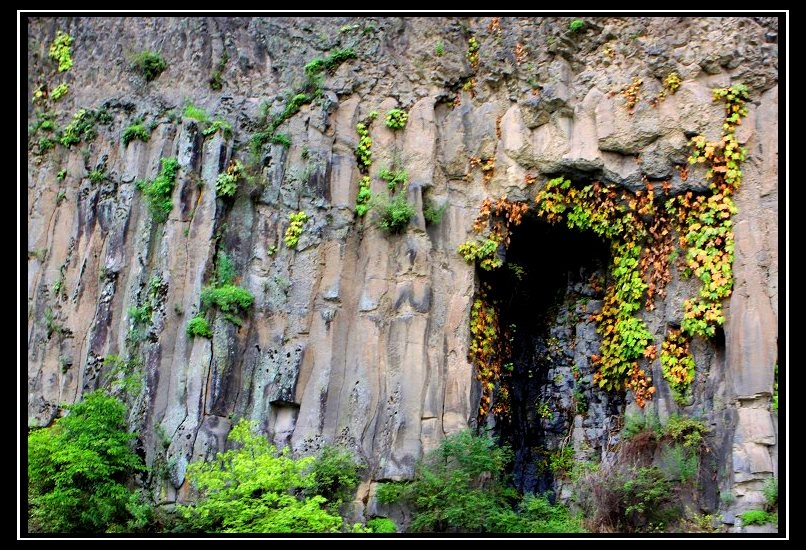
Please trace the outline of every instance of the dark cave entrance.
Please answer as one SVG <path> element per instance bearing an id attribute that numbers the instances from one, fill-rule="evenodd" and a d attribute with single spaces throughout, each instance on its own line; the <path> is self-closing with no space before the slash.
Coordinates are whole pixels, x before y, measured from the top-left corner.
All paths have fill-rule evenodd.
<path id="1" fill-rule="evenodd" d="M 610 260 L 609 244 L 591 232 L 582 232 L 551 224 L 528 215 L 511 232 L 504 265 L 493 271 L 479 270 L 480 282 L 488 288 L 489 298 L 498 302 L 501 327 L 513 327 L 510 336 L 510 367 L 502 375 L 502 383 L 509 386 L 509 415 L 496 416 L 494 432 L 513 449 L 512 480 L 520 492 L 546 493 L 553 490 L 553 476 L 549 467 L 551 452 L 560 447 L 574 420 L 570 395 L 581 387 L 575 357 L 577 353 L 577 321 L 587 313 L 580 313 L 581 304 L 594 304 L 602 295 L 602 286 L 591 282 L 605 280 Z M 592 341 L 596 337 L 589 322 L 586 333 L 587 347 L 598 344 Z"/>

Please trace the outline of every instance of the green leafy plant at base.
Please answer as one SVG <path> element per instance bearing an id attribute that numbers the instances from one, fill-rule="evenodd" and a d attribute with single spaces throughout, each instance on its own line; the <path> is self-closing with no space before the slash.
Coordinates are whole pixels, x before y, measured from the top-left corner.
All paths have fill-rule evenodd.
<path id="1" fill-rule="evenodd" d="M 142 74 L 146 81 L 150 82 L 154 80 L 167 68 L 167 64 L 159 52 L 148 50 L 144 50 L 132 56 L 131 66 Z"/>
<path id="2" fill-rule="evenodd" d="M 220 131 L 225 138 L 230 138 L 232 135 L 232 125 L 228 121 L 221 119 L 213 119 L 209 126 L 202 130 L 202 135 L 206 137 Z"/>
<path id="3" fill-rule="evenodd" d="M 569 23 L 569 32 L 575 33 L 580 31 L 585 28 L 585 21 L 580 19 L 575 19 Z"/>
<path id="4" fill-rule="evenodd" d="M 397 533 L 397 527 L 395 523 L 392 519 L 383 517 L 376 517 L 367 521 L 366 525 L 372 533 Z"/>
<path id="5" fill-rule="evenodd" d="M 360 480 L 361 465 L 349 449 L 332 444 L 326 444 L 322 448 L 312 464 L 310 470 L 313 476 L 314 481 L 311 493 L 324 497 L 333 513 L 337 513 L 339 506 L 350 499 Z"/>
<path id="6" fill-rule="evenodd" d="M 148 142 L 150 138 L 150 130 L 145 125 L 142 118 L 138 118 L 133 123 L 126 127 L 121 135 L 121 139 L 125 147 L 132 141 L 137 140 L 144 142 Z"/>
<path id="7" fill-rule="evenodd" d="M 309 219 L 308 215 L 303 210 L 295 213 L 291 213 L 289 216 L 289 226 L 286 230 L 284 236 L 284 242 L 288 248 L 295 249 L 303 230 L 304 225 Z"/>
<path id="8" fill-rule="evenodd" d="M 192 487 L 198 491 L 199 497 L 193 505 L 177 505 L 178 514 L 183 518 L 185 531 L 211 533 L 329 533 L 339 531 L 343 518 L 330 512 L 325 508 L 326 498 L 311 493 L 316 483 L 310 468 L 314 457 L 292 458 L 289 448 L 278 451 L 265 436 L 255 433 L 256 423 L 241 419 L 233 427 L 228 437 L 229 450 L 218 454 L 209 462 L 194 462 L 188 466 L 187 475 Z"/>
<path id="9" fill-rule="evenodd" d="M 156 178 L 150 181 L 144 180 L 140 180 L 136 182 L 136 187 L 142 191 L 148 202 L 149 209 L 155 221 L 161 223 L 165 221 L 173 208 L 173 204 L 171 200 L 171 196 L 176 182 L 176 178 L 179 168 L 178 160 L 174 157 L 160 159 L 162 166 L 160 171 Z"/>
<path id="10" fill-rule="evenodd" d="M 102 183 L 106 179 L 106 175 L 102 168 L 96 168 L 89 172 L 88 177 L 90 181 L 96 184 Z"/>
<path id="11" fill-rule="evenodd" d="M 53 43 L 49 46 L 48 54 L 50 58 L 58 61 L 58 71 L 63 72 L 68 70 L 73 66 L 73 61 L 71 56 L 72 50 L 71 46 L 73 41 L 72 37 L 60 30 L 57 30 Z"/>
<path id="12" fill-rule="evenodd" d="M 150 518 L 151 508 L 138 492 L 131 490 L 129 484 L 131 475 L 146 469 L 132 446 L 137 434 L 128 433 L 125 404 L 100 390 L 85 394 L 81 401 L 67 407 L 69 413 L 48 428 L 35 429 L 29 433 L 27 449 L 28 475 L 28 531 L 38 533 L 86 533 L 135 532 L 147 524 Z"/>
<path id="13" fill-rule="evenodd" d="M 408 117 L 408 113 L 403 110 L 394 108 L 388 111 L 385 120 L 385 125 L 389 128 L 394 130 L 398 130 L 403 128 L 406 124 Z"/>
<path id="14" fill-rule="evenodd" d="M 777 514 L 767 512 L 763 510 L 750 510 L 739 514 L 742 525 L 763 525 L 771 523 L 777 526 L 778 524 L 778 518 Z"/>
<path id="15" fill-rule="evenodd" d="M 197 336 L 208 338 L 212 338 L 213 334 L 211 327 L 203 315 L 197 315 L 188 322 L 187 329 L 187 334 L 192 337 Z"/>
<path id="16" fill-rule="evenodd" d="M 64 128 L 59 137 L 59 142 L 66 147 L 70 147 L 83 141 L 88 143 L 97 137 L 97 131 L 95 127 L 99 115 L 94 111 L 82 108 L 75 113 L 70 123 Z"/>
<path id="17" fill-rule="evenodd" d="M 254 301 L 254 296 L 247 290 L 233 284 L 226 284 L 216 287 L 204 287 L 201 293 L 201 302 L 204 308 L 215 306 L 224 313 L 234 314 L 246 312 L 250 308 Z"/>
<path id="18" fill-rule="evenodd" d="M 208 113 L 202 108 L 197 106 L 192 103 L 188 103 L 183 112 L 183 116 L 203 123 L 210 123 L 210 117 Z"/>

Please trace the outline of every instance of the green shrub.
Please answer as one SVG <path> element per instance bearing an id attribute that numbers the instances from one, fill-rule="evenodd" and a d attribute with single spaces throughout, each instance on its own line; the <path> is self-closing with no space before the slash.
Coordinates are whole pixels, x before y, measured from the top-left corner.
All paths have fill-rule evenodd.
<path id="1" fill-rule="evenodd" d="M 100 184 L 106 179 L 106 175 L 102 168 L 96 168 L 89 172 L 88 177 L 90 181 L 96 184 Z"/>
<path id="2" fill-rule="evenodd" d="M 366 173 L 372 161 L 372 157 L 371 152 L 372 142 L 367 125 L 360 121 L 356 126 L 356 130 L 359 137 L 359 141 L 356 147 L 356 151 L 355 153 L 358 166 L 362 173 Z"/>
<path id="3" fill-rule="evenodd" d="M 202 133 L 205 137 L 214 134 L 220 130 L 225 138 L 230 138 L 232 135 L 232 125 L 228 121 L 221 119 L 214 119 L 207 128 L 203 129 Z"/>
<path id="4" fill-rule="evenodd" d="M 161 158 L 162 167 L 156 178 L 150 181 L 140 180 L 136 182 L 136 187 L 141 190 L 147 199 L 150 211 L 155 220 L 159 223 L 164 222 L 167 218 L 173 207 L 171 197 L 175 184 L 176 176 L 179 169 L 179 165 L 178 161 L 175 157 Z"/>
<path id="5" fill-rule="evenodd" d="M 142 118 L 138 118 L 124 130 L 121 136 L 122 141 L 125 147 L 132 141 L 136 139 L 144 142 L 148 142 L 150 138 L 150 132 L 144 124 Z"/>
<path id="6" fill-rule="evenodd" d="M 547 496 L 527 493 L 519 504 L 516 513 L 506 510 L 495 515 L 495 526 L 491 531 L 505 533 L 586 533 L 582 525 L 582 517 L 574 515 L 564 506 L 551 504 Z"/>
<path id="7" fill-rule="evenodd" d="M 435 43 L 434 52 L 435 56 L 440 57 L 444 54 L 444 46 L 442 42 L 443 41 L 438 41 Z"/>
<path id="8" fill-rule="evenodd" d="M 381 204 L 380 213 L 378 220 L 378 227 L 388 234 L 397 234 L 401 233 L 406 229 L 415 213 L 415 209 L 413 205 L 406 200 L 404 194 L 400 193 L 395 196 L 390 200 Z"/>
<path id="9" fill-rule="evenodd" d="M 348 449 L 330 444 L 323 446 L 320 452 L 311 466 L 311 471 L 314 481 L 312 489 L 312 494 L 320 495 L 327 499 L 329 505 L 335 512 L 342 503 L 350 499 L 360 480 L 361 465 L 355 458 L 353 453 Z"/>
<path id="10" fill-rule="evenodd" d="M 409 529 L 416 532 L 480 532 L 493 529 L 492 520 L 495 511 L 501 512 L 510 508 L 516 494 L 515 490 L 507 486 L 504 471 L 513 454 L 508 446 L 500 446 L 492 439 L 473 435 L 468 429 L 458 433 L 447 436 L 438 448 L 428 453 L 416 465 L 414 478 L 411 482 L 381 484 L 377 492 L 378 501 L 382 503 L 401 502 L 409 505 L 413 514 Z"/>
<path id="11" fill-rule="evenodd" d="M 213 334 L 212 330 L 208 322 L 203 315 L 199 314 L 194 317 L 188 322 L 187 333 L 190 337 L 198 336 L 206 338 L 212 338 Z"/>
<path id="12" fill-rule="evenodd" d="M 762 510 L 750 510 L 740 514 L 739 517 L 741 519 L 742 525 L 762 525 L 772 523 L 777 526 L 778 522 L 777 514 L 773 514 Z"/>
<path id="13" fill-rule="evenodd" d="M 290 449 L 284 448 L 280 453 L 265 436 L 254 433 L 256 424 L 241 419 L 230 431 L 228 449 L 209 462 L 195 462 L 188 465 L 187 476 L 192 486 L 199 491 L 199 498 L 193 505 L 177 505 L 178 514 L 185 520 L 184 528 L 189 531 L 211 533 L 322 533 L 337 532 L 343 519 L 325 509 L 325 498 L 318 495 L 308 496 L 315 482 L 309 466 L 316 460 L 312 457 L 292 459 Z"/>
<path id="14" fill-rule="evenodd" d="M 128 432 L 126 407 L 122 402 L 100 390 L 85 394 L 82 401 L 68 406 L 68 415 L 56 420 L 51 427 L 33 430 L 28 435 L 27 453 L 28 465 L 28 532 L 51 533 L 97 533 L 138 530 L 148 523 L 151 507 L 145 503 L 140 494 L 130 489 L 131 475 L 146 470 L 141 460 L 131 447 L 137 435 Z"/>
<path id="15" fill-rule="evenodd" d="M 290 137 L 286 134 L 275 134 L 270 138 L 271 143 L 277 144 L 287 148 L 291 147 L 291 141 Z"/>
<path id="16" fill-rule="evenodd" d="M 167 67 L 167 64 L 158 51 L 144 50 L 134 55 L 131 63 L 132 67 L 140 72 L 148 83 L 157 78 Z"/>
<path id="17" fill-rule="evenodd" d="M 298 243 L 299 238 L 303 231 L 304 224 L 310 219 L 304 211 L 300 211 L 295 213 L 291 213 L 289 216 L 289 226 L 286 230 L 284 236 L 284 242 L 288 248 L 295 249 Z"/>
<path id="18" fill-rule="evenodd" d="M 89 142 L 93 140 L 97 137 L 97 132 L 95 125 L 97 121 L 95 112 L 82 108 L 75 113 L 70 123 L 63 130 L 59 138 L 59 142 L 66 147 L 70 147 L 82 141 Z"/>
<path id="19" fill-rule="evenodd" d="M 585 21 L 580 19 L 575 19 L 569 23 L 569 30 L 573 33 L 579 32 L 580 31 L 585 28 Z"/>
<path id="20" fill-rule="evenodd" d="M 406 170 L 393 170 L 384 167 L 379 170 L 378 175 L 379 178 L 387 182 L 387 186 L 390 192 L 393 192 L 400 188 L 404 187 L 407 183 L 408 179 L 408 174 Z"/>
<path id="21" fill-rule="evenodd" d="M 53 43 L 52 43 L 49 48 L 48 54 L 50 58 L 56 60 L 58 63 L 58 71 L 63 72 L 68 70 L 72 67 L 73 63 L 71 56 L 72 51 L 71 46 L 73 39 L 72 37 L 60 30 L 57 30 Z"/>
<path id="22" fill-rule="evenodd" d="M 204 288 L 201 293 L 201 299 L 202 305 L 206 308 L 215 306 L 224 313 L 235 314 L 241 312 L 245 312 L 250 308 L 254 301 L 254 297 L 248 290 L 232 284 L 225 284 L 217 287 L 208 286 Z"/>
<path id="23" fill-rule="evenodd" d="M 370 529 L 372 533 L 397 533 L 397 527 L 395 523 L 392 519 L 384 517 L 376 517 L 367 521 L 366 526 Z"/>
<path id="24" fill-rule="evenodd" d="M 778 479 L 775 477 L 770 477 L 765 480 L 762 489 L 762 494 L 764 495 L 766 504 L 768 509 L 773 509 L 778 503 Z"/>
<path id="25" fill-rule="evenodd" d="M 406 124 L 408 117 L 408 113 L 400 109 L 391 109 L 387 114 L 385 120 L 385 125 L 389 128 L 395 130 L 402 129 Z"/>

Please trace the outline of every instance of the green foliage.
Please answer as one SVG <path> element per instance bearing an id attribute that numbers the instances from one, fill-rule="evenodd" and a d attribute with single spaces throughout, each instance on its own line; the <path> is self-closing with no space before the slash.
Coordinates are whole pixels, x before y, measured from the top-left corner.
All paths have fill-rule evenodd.
<path id="1" fill-rule="evenodd" d="M 150 138 L 150 130 L 145 125 L 142 118 L 139 118 L 134 121 L 126 128 L 124 130 L 121 136 L 122 143 L 126 146 L 132 141 L 136 139 L 144 142 L 148 142 Z"/>
<path id="2" fill-rule="evenodd" d="M 310 79 L 314 78 L 324 71 L 332 72 L 346 60 L 357 57 L 356 52 L 351 48 L 345 48 L 336 50 L 325 58 L 318 58 L 314 59 L 305 65 L 304 69 L 306 76 Z"/>
<path id="3" fill-rule="evenodd" d="M 697 453 L 697 449 L 692 449 L 679 444 L 674 444 L 663 448 L 660 458 L 660 467 L 666 479 L 673 481 L 679 481 L 684 484 L 696 481 L 699 470 L 699 457 Z"/>
<path id="4" fill-rule="evenodd" d="M 183 116 L 203 123 L 210 123 L 210 117 L 208 113 L 202 108 L 197 106 L 192 103 L 188 103 L 183 112 Z"/>
<path id="5" fill-rule="evenodd" d="M 148 50 L 144 50 L 132 56 L 131 64 L 132 68 L 140 72 L 144 77 L 147 82 L 153 81 L 167 68 L 167 64 L 159 52 Z"/>
<path id="6" fill-rule="evenodd" d="M 217 257 L 214 281 L 220 286 L 234 283 L 236 276 L 234 263 L 230 256 L 223 251 L 220 251 Z"/>
<path id="7" fill-rule="evenodd" d="M 480 46 L 475 36 L 470 36 L 468 40 L 468 47 L 465 53 L 465 56 L 470 65 L 471 69 L 475 71 L 478 67 L 480 61 L 479 52 Z"/>
<path id="8" fill-rule="evenodd" d="M 370 188 L 371 181 L 369 176 L 362 176 L 359 182 L 359 188 L 356 200 L 355 214 L 362 218 L 366 214 L 370 207 L 372 196 Z"/>
<path id="9" fill-rule="evenodd" d="M 438 205 L 433 201 L 426 199 L 423 210 L 423 214 L 426 224 L 431 225 L 436 225 L 440 223 L 444 214 L 447 210 L 449 204 L 446 200 L 442 205 Z"/>
<path id="10" fill-rule="evenodd" d="M 96 112 L 82 108 L 75 113 L 70 123 L 63 130 L 59 138 L 59 142 L 66 147 L 70 147 L 82 141 L 89 142 L 93 140 L 97 137 L 97 130 L 95 129 L 96 119 Z"/>
<path id="11" fill-rule="evenodd" d="M 497 513 L 493 519 L 494 526 L 490 531 L 504 533 L 580 533 L 586 532 L 582 525 L 582 520 L 580 516 L 571 514 L 566 506 L 558 505 L 552 505 L 546 495 L 535 495 L 531 493 L 526 493 L 517 508 L 517 513 L 507 510 Z"/>
<path id="12" fill-rule="evenodd" d="M 774 381 L 773 392 L 771 400 L 771 408 L 777 415 L 778 411 L 778 396 L 779 398 L 778 389 L 778 364 L 776 363 L 774 367 Z"/>
<path id="13" fill-rule="evenodd" d="M 225 138 L 230 138 L 232 135 L 232 125 L 227 121 L 223 119 L 214 119 L 209 126 L 202 130 L 202 133 L 205 137 L 214 134 L 220 130 Z"/>
<path id="14" fill-rule="evenodd" d="M 239 161 L 231 161 L 226 171 L 218 175 L 216 181 L 216 191 L 218 196 L 233 197 L 238 189 L 238 182 L 241 177 L 243 169 L 243 164 Z"/>
<path id="15" fill-rule="evenodd" d="M 490 438 L 474 436 L 468 429 L 458 433 L 447 436 L 438 448 L 427 454 L 416 466 L 414 481 L 397 484 L 383 484 L 376 494 L 380 502 L 402 501 L 411 507 L 413 515 L 409 529 L 415 532 L 480 532 L 491 529 L 494 512 L 508 509 L 516 494 L 514 490 L 507 487 L 503 472 L 513 454 L 507 446 L 500 446 Z"/>
<path id="16" fill-rule="evenodd" d="M 444 46 L 442 42 L 443 41 L 438 41 L 435 43 L 434 52 L 435 56 L 440 57 L 444 54 Z"/>
<path id="17" fill-rule="evenodd" d="M 358 167 L 363 174 L 366 174 L 372 162 L 372 155 L 371 150 L 372 144 L 372 140 L 369 134 L 368 126 L 363 122 L 359 122 L 356 126 L 356 130 L 359 137 L 359 141 L 357 145 L 355 153 Z"/>
<path id="18" fill-rule="evenodd" d="M 406 229 L 415 213 L 415 209 L 413 205 L 407 201 L 403 193 L 396 195 L 389 201 L 379 200 L 379 215 L 377 223 L 379 228 L 388 234 L 397 234 L 401 233 Z"/>
<path id="19" fill-rule="evenodd" d="M 284 242 L 288 248 L 295 249 L 298 243 L 299 238 L 303 231 L 304 224 L 308 221 L 309 217 L 303 210 L 295 213 L 291 213 L 289 216 L 289 225 L 284 234 Z"/>
<path id="20" fill-rule="evenodd" d="M 148 202 L 149 209 L 156 222 L 160 223 L 166 221 L 169 214 L 173 207 L 171 196 L 176 182 L 176 178 L 179 168 L 178 160 L 175 157 L 161 158 L 161 170 L 155 179 L 150 181 L 144 180 L 140 180 L 136 182 L 136 187 L 142 191 Z"/>
<path id="21" fill-rule="evenodd" d="M 50 94 L 50 98 L 54 101 L 59 101 L 63 96 L 67 94 L 69 90 L 69 86 L 65 83 L 61 83 L 55 88 L 53 90 Z"/>
<path id="22" fill-rule="evenodd" d="M 402 129 L 406 124 L 408 117 L 408 113 L 403 110 L 394 108 L 388 111 L 388 112 L 385 118 L 385 125 L 389 128 L 395 130 Z"/>
<path id="23" fill-rule="evenodd" d="M 457 252 L 469 263 L 478 262 L 479 267 L 488 271 L 495 269 L 503 265 L 503 261 L 497 254 L 499 246 L 499 242 L 492 237 L 481 240 L 466 241 L 457 248 Z"/>
<path id="24" fill-rule="evenodd" d="M 33 430 L 28 434 L 28 526 L 30 532 L 55 533 L 99 533 L 137 530 L 147 523 L 151 509 L 141 498 L 140 494 L 129 489 L 128 483 L 131 475 L 145 470 L 143 463 L 131 447 L 136 435 L 127 431 L 125 404 L 98 389 L 87 394 L 81 402 L 68 406 L 68 415 L 55 421 L 51 427 Z"/>
<path id="25" fill-rule="evenodd" d="M 584 20 L 579 19 L 575 19 L 569 23 L 569 31 L 573 33 L 579 32 L 584 29 L 586 25 Z"/>
<path id="26" fill-rule="evenodd" d="M 208 338 L 212 338 L 213 334 L 212 330 L 208 322 L 204 316 L 199 314 L 189 320 L 187 327 L 187 334 L 192 337 L 197 336 Z"/>
<path id="27" fill-rule="evenodd" d="M 183 517 L 189 530 L 196 532 L 219 533 L 322 533 L 337 532 L 343 519 L 325 510 L 325 498 L 319 495 L 308 496 L 316 483 L 309 466 L 316 460 L 312 456 L 294 460 L 288 448 L 278 451 L 265 437 L 254 432 L 255 424 L 241 419 L 229 433 L 230 450 L 219 454 L 210 462 L 195 462 L 188 465 L 187 474 L 190 484 L 199 491 L 199 498 L 194 505 L 177 505 L 178 513 Z"/>
<path id="28" fill-rule="evenodd" d="M 342 503 L 350 499 L 360 480 L 359 474 L 361 467 L 350 450 L 336 445 L 328 444 L 323 447 L 310 467 L 314 482 L 312 489 L 312 494 L 320 495 L 326 499 L 334 513 Z"/>
<path id="29" fill-rule="evenodd" d="M 387 182 L 387 186 L 390 192 L 393 192 L 400 188 L 404 187 L 407 183 L 408 177 L 407 171 L 403 169 L 399 170 L 394 170 L 384 167 L 379 170 L 378 175 L 379 178 Z"/>
<path id="30" fill-rule="evenodd" d="M 772 509 L 778 505 L 778 481 L 777 477 L 771 477 L 766 479 L 762 487 L 762 494 L 764 495 L 767 508 Z"/>
<path id="31" fill-rule="evenodd" d="M 88 177 L 90 181 L 96 184 L 102 183 L 106 178 L 106 174 L 102 168 L 97 168 L 89 171 Z"/>
<path id="32" fill-rule="evenodd" d="M 770 523 L 778 525 L 778 520 L 777 513 L 770 513 L 763 510 L 749 510 L 738 515 L 743 525 L 762 525 Z"/>
<path id="33" fill-rule="evenodd" d="M 223 49 L 220 57 L 214 68 L 208 81 L 210 88 L 217 91 L 222 90 L 224 81 L 223 78 L 223 72 L 229 59 L 229 56 L 225 48 Z"/>
<path id="34" fill-rule="evenodd" d="M 286 134 L 276 134 L 271 137 L 271 143 L 275 144 L 280 145 L 286 148 L 290 148 L 291 144 L 291 138 Z"/>
<path id="35" fill-rule="evenodd" d="M 392 519 L 384 517 L 376 517 L 367 521 L 366 525 L 372 533 L 397 533 L 397 527 L 395 523 Z"/>
<path id="36" fill-rule="evenodd" d="M 670 502 L 673 493 L 671 483 L 658 467 L 641 467 L 637 471 L 635 476 L 625 480 L 619 489 L 625 506 L 623 513 L 635 523 L 642 523 L 635 517 L 644 517 L 650 522 L 654 521 L 656 512 L 665 504 Z"/>
<path id="37" fill-rule="evenodd" d="M 72 37 L 60 30 L 57 30 L 53 43 L 49 46 L 48 56 L 58 62 L 58 71 L 63 72 L 68 70 L 73 66 L 73 61 L 71 56 L 72 50 L 71 46 L 73 41 Z"/>
<path id="38" fill-rule="evenodd" d="M 248 290 L 232 284 L 226 284 L 215 287 L 208 286 L 203 288 L 201 294 L 201 303 L 206 308 L 215 306 L 221 311 L 226 314 L 236 314 L 240 312 L 245 312 L 250 308 L 254 301 L 254 297 Z"/>
<path id="39" fill-rule="evenodd" d="M 64 180 L 66 176 L 66 169 L 63 169 L 59 171 L 56 176 L 57 180 L 60 181 L 60 182 Z"/>

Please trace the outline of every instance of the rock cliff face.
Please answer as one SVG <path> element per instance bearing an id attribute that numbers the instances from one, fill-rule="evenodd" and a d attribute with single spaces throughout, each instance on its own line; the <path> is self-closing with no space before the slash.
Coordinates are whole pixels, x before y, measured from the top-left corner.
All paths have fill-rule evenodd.
<path id="1" fill-rule="evenodd" d="M 588 316 L 601 306 L 601 296 L 589 287 L 590 273 L 605 274 L 610 252 L 603 243 L 582 233 L 549 227 L 529 214 L 513 234 L 507 257 L 534 275 L 515 293 L 506 318 L 519 327 L 513 340 L 515 367 L 510 421 L 478 413 L 483 390 L 469 357 L 471 308 L 483 282 L 496 282 L 460 256 L 456 248 L 471 237 L 482 199 L 534 202 L 536 193 L 556 175 L 614 183 L 631 192 L 667 181 L 672 195 L 706 190 L 705 170 L 695 165 L 685 174 L 691 136 L 720 139 L 726 108 L 712 97 L 712 89 L 742 83 L 749 89 L 748 113 L 736 133 L 747 153 L 741 186 L 736 193 L 734 283 L 722 327 L 712 339 L 693 339 L 696 374 L 690 401 L 675 403 L 656 359 L 649 364 L 658 392 L 645 408 L 664 418 L 675 412 L 700 417 L 709 425 L 714 476 L 703 485 L 700 506 L 728 518 L 763 501 L 761 483 L 778 472 L 777 417 L 770 409 L 778 351 L 778 19 L 761 17 L 590 17 L 580 30 L 570 30 L 571 18 L 198 17 L 36 17 L 28 20 L 28 93 L 49 90 L 50 96 L 30 102 L 27 177 L 27 377 L 29 426 L 45 426 L 61 413 L 60 405 L 98 387 L 125 386 L 145 462 L 166 467 L 161 502 L 184 499 L 186 465 L 222 450 L 234 418 L 253 418 L 274 442 L 305 454 L 330 441 L 348 445 L 368 464 L 368 476 L 356 495 L 356 515 L 375 513 L 375 482 L 411 478 L 415 461 L 449 434 L 482 422 L 501 430 L 517 449 L 516 479 L 523 489 L 545 488 L 534 470 L 534 446 L 555 446 L 569 436 L 579 454 L 603 461 L 617 441 L 625 410 L 638 409 L 632 398 L 585 386 L 585 411 L 572 391 L 577 376 L 590 383 L 600 340 Z M 254 295 L 254 303 L 236 324 L 219 310 L 211 315 L 212 338 L 191 337 L 186 330 L 223 254 L 233 261 L 237 284 Z M 362 218 L 355 213 L 360 180 L 367 173 L 374 196 L 388 192 L 381 169 L 406 169 L 409 183 L 401 189 L 416 211 L 403 233 L 388 235 L 375 224 L 377 205 Z M 664 297 L 641 316 L 659 345 L 668 326 L 680 325 L 691 284 L 674 269 Z M 178 170 L 167 221 L 158 221 L 137 182 L 154 179 L 167 157 L 177 158 Z M 82 108 L 93 113 L 96 138 L 85 133 L 75 145 L 48 148 L 45 112 L 63 129 Z M 131 66 L 134 55 L 145 50 L 158 51 L 168 66 L 151 81 Z M 73 67 L 61 73 L 48 53 L 58 30 L 71 36 Z M 234 160 L 246 166 L 234 198 L 217 191 L 217 179 Z M 302 211 L 309 217 L 294 249 L 283 243 L 290 214 Z M 367 123 L 372 158 L 366 170 L 356 158 L 359 122 Z M 233 129 L 219 131 L 186 111 L 189 102 Z M 409 113 L 403 129 L 388 128 L 383 120 L 394 107 Z M 122 133 L 140 119 L 150 139 L 122 141 Z M 439 223 L 428 223 L 424 211 L 435 204 L 447 207 Z M 268 120 L 280 121 L 270 138 L 252 146 Z M 333 60 L 320 71 L 305 66 L 315 59 Z M 550 414 L 536 414 L 536 400 L 548 404 Z M 350 49 L 356 54 L 337 60 L 331 54 Z M 69 84 L 68 93 L 56 100 L 59 83 Z M 673 72 L 679 76 L 679 88 L 665 81 Z"/>

